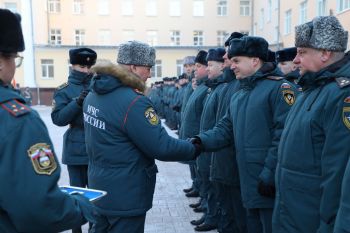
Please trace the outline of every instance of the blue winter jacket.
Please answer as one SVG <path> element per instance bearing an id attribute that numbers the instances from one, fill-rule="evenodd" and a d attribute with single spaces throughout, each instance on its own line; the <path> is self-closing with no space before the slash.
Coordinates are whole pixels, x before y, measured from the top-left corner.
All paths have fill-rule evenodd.
<path id="1" fill-rule="evenodd" d="M 350 86 L 339 87 L 336 77 L 350 76 L 350 67 L 349 56 L 340 61 L 315 73 L 306 73 L 300 78 L 299 83 L 303 90 L 290 112 L 285 125 L 278 152 L 278 164 L 276 172 L 276 204 L 273 219 L 273 231 L 277 233 L 308 233 L 312 232 L 325 233 L 332 233 L 339 205 L 342 179 L 347 162 L 350 155 L 350 125 L 349 118 Z"/>
<path id="2" fill-rule="evenodd" d="M 194 160 L 195 148 L 190 142 L 176 139 L 168 135 L 163 127 L 150 99 L 143 95 L 144 82 L 122 66 L 109 63 L 103 63 L 92 68 L 97 74 L 93 79 L 91 84 L 92 90 L 86 98 L 83 107 L 86 144 L 89 157 L 89 167 L 88 171 L 89 187 L 107 191 L 108 195 L 96 202 L 102 213 L 111 216 L 138 216 L 146 213 L 152 206 L 152 202 L 155 186 L 157 169 L 155 159 L 166 161 Z"/>
<path id="3" fill-rule="evenodd" d="M 270 63 L 265 63 L 260 70 L 251 76 L 240 80 L 240 90 L 233 95 L 227 113 L 213 129 L 199 135 L 206 150 L 217 150 L 229 145 L 233 138 L 235 143 L 236 151 L 236 156 L 239 172 L 243 204 L 245 208 L 272 208 L 274 203 L 274 198 L 262 196 L 258 193 L 258 183 L 261 179 L 264 183 L 273 185 L 274 181 L 275 169 L 277 161 L 277 148 L 284 125 L 285 119 L 291 106 L 294 102 L 295 95 L 295 91 L 290 83 L 281 78 L 282 74 Z"/>

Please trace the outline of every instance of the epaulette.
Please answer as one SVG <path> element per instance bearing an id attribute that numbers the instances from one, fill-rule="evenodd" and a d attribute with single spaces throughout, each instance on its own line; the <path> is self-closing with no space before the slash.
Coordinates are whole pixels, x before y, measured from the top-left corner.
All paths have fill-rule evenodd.
<path id="1" fill-rule="evenodd" d="M 283 77 L 277 76 L 268 76 L 265 78 L 272 80 L 278 81 L 284 79 Z"/>
<path id="2" fill-rule="evenodd" d="M 334 79 L 336 80 L 336 81 L 339 87 L 342 88 L 347 86 L 350 85 L 350 78 L 344 77 L 339 77 Z"/>
<path id="3" fill-rule="evenodd" d="M 60 90 L 68 86 L 69 85 L 68 82 L 66 82 L 62 84 L 56 88 L 56 90 Z"/>
<path id="4" fill-rule="evenodd" d="M 11 100 L 6 102 L 5 102 L 1 104 L 1 107 L 7 111 L 8 112 L 15 117 L 18 117 L 28 113 L 32 110 L 31 109 L 25 105 L 16 100 Z"/>
<path id="5" fill-rule="evenodd" d="M 134 91 L 139 94 L 142 95 L 143 95 L 145 94 L 141 91 L 135 88 Z"/>

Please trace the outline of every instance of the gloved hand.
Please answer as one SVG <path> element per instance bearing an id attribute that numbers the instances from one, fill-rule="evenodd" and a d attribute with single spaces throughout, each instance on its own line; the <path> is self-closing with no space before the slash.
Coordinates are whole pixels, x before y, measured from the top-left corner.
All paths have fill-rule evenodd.
<path id="1" fill-rule="evenodd" d="M 194 145 L 195 149 L 195 158 L 197 158 L 203 150 L 203 147 L 201 139 L 197 136 L 193 136 L 195 137 L 189 138 L 186 140 L 190 142 Z"/>
<path id="2" fill-rule="evenodd" d="M 275 197 L 275 186 L 272 184 L 267 184 L 261 180 L 259 180 L 258 185 L 258 193 L 263 196 L 273 198 Z"/>
<path id="3" fill-rule="evenodd" d="M 79 106 L 82 106 L 83 104 L 83 102 L 86 96 L 88 95 L 89 91 L 90 90 L 83 90 L 80 94 L 78 98 L 77 97 L 76 101 Z"/>
<path id="4" fill-rule="evenodd" d="M 97 210 L 97 209 L 87 198 L 82 195 L 77 193 L 78 194 L 72 194 L 71 197 L 75 199 L 77 202 L 81 210 L 83 217 L 89 222 L 93 224 L 96 224 L 98 219 L 100 216 L 100 215 Z"/>

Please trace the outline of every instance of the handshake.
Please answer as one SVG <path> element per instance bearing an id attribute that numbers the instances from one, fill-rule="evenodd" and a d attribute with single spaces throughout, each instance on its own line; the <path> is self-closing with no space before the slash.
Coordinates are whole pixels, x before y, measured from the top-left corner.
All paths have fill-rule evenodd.
<path id="1" fill-rule="evenodd" d="M 203 146 L 201 139 L 197 136 L 195 136 L 191 138 L 187 138 L 186 140 L 193 144 L 195 148 L 195 158 L 197 158 L 203 150 L 204 149 Z"/>

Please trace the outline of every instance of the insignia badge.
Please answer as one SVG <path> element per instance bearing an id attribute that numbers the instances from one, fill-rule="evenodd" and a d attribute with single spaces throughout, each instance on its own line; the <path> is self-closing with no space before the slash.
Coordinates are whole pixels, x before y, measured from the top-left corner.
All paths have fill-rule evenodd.
<path id="1" fill-rule="evenodd" d="M 291 85 L 287 83 L 282 83 L 281 86 L 282 89 L 290 89 L 291 87 Z"/>
<path id="2" fill-rule="evenodd" d="M 343 110 L 343 121 L 345 125 L 349 130 L 350 128 L 350 107 L 344 107 Z"/>
<path id="3" fill-rule="evenodd" d="M 159 118 L 157 114 L 153 108 L 151 107 L 149 107 L 145 112 L 145 116 L 147 120 L 148 120 L 150 124 L 154 125 L 158 125 L 159 123 Z"/>
<path id="4" fill-rule="evenodd" d="M 34 169 L 37 174 L 51 175 L 56 169 L 57 167 L 57 163 L 51 149 L 49 145 L 45 143 L 37 143 L 29 148 L 27 152 L 28 152 L 29 159 L 30 158 L 33 165 Z"/>
<path id="5" fill-rule="evenodd" d="M 293 91 L 291 90 L 283 90 L 285 91 L 281 91 L 283 92 L 283 96 L 285 101 L 288 105 L 293 105 L 295 101 L 295 95 Z"/>

